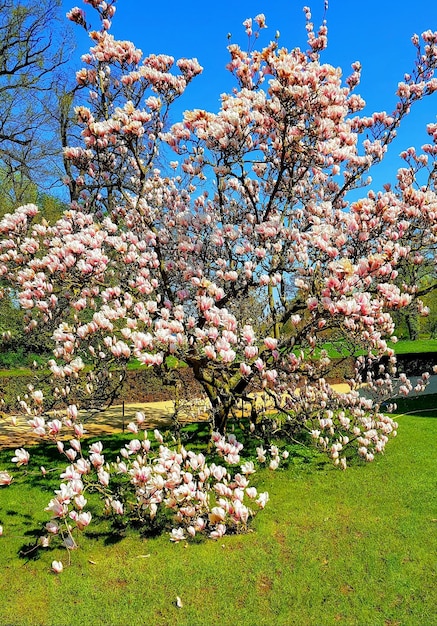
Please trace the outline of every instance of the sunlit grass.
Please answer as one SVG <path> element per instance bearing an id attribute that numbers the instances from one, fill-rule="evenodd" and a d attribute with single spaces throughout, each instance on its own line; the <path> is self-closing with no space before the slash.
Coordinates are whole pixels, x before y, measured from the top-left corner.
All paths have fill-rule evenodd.
<path id="1" fill-rule="evenodd" d="M 18 555 L 33 543 L 48 515 L 43 511 L 58 481 L 55 476 L 44 492 L 39 478 L 32 483 L 19 481 L 0 491 L 0 523 L 5 529 L 0 541 L 0 623 L 10 626 L 45 625 L 144 625 L 275 625 L 322 626 L 339 623 L 362 626 L 433 626 L 437 625 L 436 559 L 437 548 L 435 443 L 437 435 L 436 411 L 434 417 L 400 416 L 399 436 L 388 445 L 387 453 L 371 464 L 357 463 L 343 473 L 311 453 L 292 456 L 288 468 L 275 473 L 264 470 L 253 476 L 259 489 L 269 491 L 271 499 L 266 509 L 257 516 L 249 534 L 225 537 L 217 542 L 206 540 L 199 543 L 172 545 L 167 536 L 143 538 L 132 531 L 112 532 L 105 520 L 92 525 L 81 538 L 79 550 L 73 553 L 71 563 L 60 576 L 49 573 L 52 559 L 67 561 L 60 547 L 40 552 L 36 560 Z M 35 464 L 50 463 L 39 450 Z M 0 453 L 0 468 L 5 468 L 9 454 Z M 182 599 L 183 608 L 176 608 L 176 595 Z"/>
<path id="2" fill-rule="evenodd" d="M 389 347 L 394 350 L 396 354 L 419 354 L 431 352 L 437 352 L 437 339 L 418 339 L 416 340 L 401 340 L 395 343 L 388 342 Z M 334 359 L 341 358 L 349 354 L 350 349 L 343 342 L 336 342 L 332 343 L 328 342 L 322 346 L 327 352 L 329 357 Z M 357 350 L 354 355 L 357 356 L 365 352 Z"/>
<path id="3" fill-rule="evenodd" d="M 31 376 L 35 375 L 35 370 L 30 367 L 28 363 L 29 359 L 28 359 L 22 364 L 18 364 L 14 361 L 10 363 L 0 362 L 0 378 L 5 378 L 21 376 Z M 146 371 L 151 369 L 149 367 L 141 363 L 137 359 L 132 359 L 127 365 L 127 369 L 131 371 L 143 370 Z M 185 368 L 187 364 L 170 355 L 167 358 L 167 366 L 170 368 Z M 48 374 L 50 370 L 38 370 L 38 374 Z M 46 362 L 41 357 L 38 359 L 40 365 Z M 89 371 L 92 366 L 85 366 L 85 371 Z"/>
<path id="4" fill-rule="evenodd" d="M 394 344 L 389 344 L 395 351 L 396 354 L 409 354 L 433 352 L 437 352 L 437 339 L 419 339 L 415 340 L 401 340 Z"/>

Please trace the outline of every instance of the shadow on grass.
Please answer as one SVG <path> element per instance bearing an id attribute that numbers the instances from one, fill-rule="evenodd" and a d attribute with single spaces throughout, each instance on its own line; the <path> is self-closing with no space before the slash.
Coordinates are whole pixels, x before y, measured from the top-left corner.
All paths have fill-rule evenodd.
<path id="1" fill-rule="evenodd" d="M 41 555 L 41 552 L 47 553 L 54 549 L 54 548 L 49 545 L 47 547 L 43 547 L 40 543 L 40 537 L 44 535 L 44 531 L 40 528 L 34 528 L 36 529 L 31 529 L 25 532 L 23 536 L 33 538 L 33 540 L 23 544 L 19 549 L 17 553 L 18 557 L 26 561 L 35 561 L 39 559 Z"/>
<path id="2" fill-rule="evenodd" d="M 133 533 L 143 538 L 155 538 L 163 534 L 166 530 L 170 530 L 171 526 L 168 515 L 158 509 L 157 516 L 152 520 L 148 518 L 132 520 L 114 518 L 110 520 L 101 515 L 96 515 L 93 520 L 97 525 L 100 523 L 102 527 L 91 531 L 87 529 L 86 533 L 86 537 L 97 542 L 102 542 L 104 546 L 116 545 Z"/>
<path id="3" fill-rule="evenodd" d="M 107 530 L 103 530 L 99 531 L 88 531 L 86 534 L 86 538 L 97 542 L 103 542 L 103 545 L 108 546 L 115 545 L 119 543 L 126 538 L 126 533 L 121 531 Z"/>
<path id="4" fill-rule="evenodd" d="M 436 418 L 437 416 L 437 394 L 426 394 L 412 397 L 398 398 L 394 400 L 397 406 L 393 416 L 403 415 L 406 414 L 417 415 L 421 417 Z"/>
<path id="5" fill-rule="evenodd" d="M 5 511 L 5 515 L 13 517 L 14 516 L 19 516 L 23 518 L 24 519 L 31 519 L 31 516 L 27 514 L 21 514 L 15 510 L 9 509 Z"/>

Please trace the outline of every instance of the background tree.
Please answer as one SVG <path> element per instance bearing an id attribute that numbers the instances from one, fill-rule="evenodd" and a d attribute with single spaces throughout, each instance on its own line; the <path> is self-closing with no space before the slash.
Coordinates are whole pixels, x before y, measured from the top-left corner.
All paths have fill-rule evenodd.
<path id="1" fill-rule="evenodd" d="M 54 165 L 60 159 L 61 146 L 59 134 L 54 125 L 53 113 L 57 107 L 54 87 L 61 78 L 60 69 L 69 58 L 70 50 L 66 43 L 67 29 L 64 20 L 60 21 L 59 16 L 61 1 L 37 0 L 0 0 L 0 167 L 2 190 L 2 211 L 29 201 L 36 187 L 47 191 L 54 183 L 59 182 L 59 173 L 54 175 Z"/>
<path id="2" fill-rule="evenodd" d="M 58 93 L 65 81 L 61 70 L 70 57 L 71 46 L 66 44 L 67 29 L 65 19 L 60 19 L 61 1 L 36 0 L 0 0 L 0 215 L 12 212 L 21 204 L 36 203 L 42 208 L 41 219 L 57 221 L 65 207 L 61 201 L 49 193 L 52 187 L 59 184 L 62 177 L 62 144 L 59 130 Z M 11 333 L 2 353 L 3 363 L 28 364 L 27 355 L 46 354 L 50 338 L 43 333 L 30 335 L 22 332 L 22 314 L 19 310 L 14 290 L 5 289 L 1 315 L 2 332 L 9 325 Z"/>

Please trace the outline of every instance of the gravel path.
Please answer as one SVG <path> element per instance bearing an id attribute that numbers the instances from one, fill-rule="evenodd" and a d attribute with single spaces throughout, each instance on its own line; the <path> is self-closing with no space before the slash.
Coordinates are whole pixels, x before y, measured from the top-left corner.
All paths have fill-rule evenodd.
<path id="1" fill-rule="evenodd" d="M 91 436 L 120 432 L 124 430 L 130 421 L 134 421 L 136 412 L 140 411 L 144 413 L 148 428 L 166 427 L 170 424 L 173 411 L 173 403 L 169 401 L 152 403 L 132 403 L 111 407 L 103 411 L 91 412 L 88 417 L 84 416 L 84 422 L 87 434 Z M 14 448 L 37 443 L 42 440 L 29 432 L 26 416 L 11 417 L 3 414 L 0 418 L 0 448 Z"/>
<path id="2" fill-rule="evenodd" d="M 96 436 L 124 431 L 130 421 L 134 421 L 136 412 L 140 411 L 144 413 L 148 429 L 165 428 L 170 425 L 173 412 L 173 401 L 161 401 L 150 403 L 128 403 L 111 407 L 103 411 L 89 413 L 84 420 L 88 436 Z M 37 443 L 42 440 L 28 431 L 27 417 L 21 416 L 14 418 L 0 413 L 0 448 L 15 448 Z M 181 418 L 181 422 L 199 421 L 205 418 L 205 405 L 204 401 L 194 399 L 186 404 L 185 416 Z M 424 394 L 437 393 L 437 374 L 430 378 L 429 384 Z M 346 384 L 332 384 L 333 389 L 340 393 L 346 393 L 351 388 Z M 411 379 L 413 385 L 417 382 L 417 377 Z M 15 419 L 15 426 L 12 420 Z"/>
<path id="3" fill-rule="evenodd" d="M 145 414 L 147 429 L 166 428 L 171 424 L 171 417 L 173 413 L 173 401 L 162 401 L 151 403 L 127 403 L 123 405 L 113 406 L 103 411 L 89 413 L 84 419 L 87 435 L 94 436 L 122 432 L 131 421 L 135 421 L 135 415 L 139 410 Z M 27 416 L 20 416 L 13 418 L 7 415 L 0 415 L 0 448 L 15 448 L 38 443 L 42 439 L 29 432 L 27 421 Z M 198 421 L 205 418 L 205 404 L 200 401 L 193 400 L 190 404 L 185 416 L 181 418 L 181 422 Z M 332 385 L 336 391 L 343 393 L 349 390 L 348 385 L 344 384 Z"/>

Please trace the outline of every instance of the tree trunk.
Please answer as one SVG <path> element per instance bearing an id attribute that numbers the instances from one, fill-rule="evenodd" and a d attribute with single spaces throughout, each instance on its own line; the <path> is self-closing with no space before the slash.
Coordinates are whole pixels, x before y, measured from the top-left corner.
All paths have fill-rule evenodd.
<path id="1" fill-rule="evenodd" d="M 214 430 L 219 432 L 221 435 L 225 434 L 228 421 L 233 405 L 233 401 L 229 401 L 218 395 L 215 399 L 211 401 L 212 406 L 212 410 L 213 422 Z"/>
<path id="2" fill-rule="evenodd" d="M 234 409 L 245 395 L 245 391 L 249 384 L 249 380 L 242 377 L 239 372 L 234 372 L 234 376 L 217 376 L 206 368 L 202 367 L 200 361 L 194 360 L 191 363 L 187 358 L 187 363 L 191 366 L 194 377 L 201 385 L 211 403 L 212 411 L 212 419 L 214 429 L 222 434 L 226 432 L 227 423 Z"/>
<path id="3" fill-rule="evenodd" d="M 414 341 L 418 339 L 418 319 L 417 314 L 407 313 L 406 314 L 405 319 L 408 331 L 409 337 L 409 339 Z"/>

